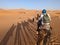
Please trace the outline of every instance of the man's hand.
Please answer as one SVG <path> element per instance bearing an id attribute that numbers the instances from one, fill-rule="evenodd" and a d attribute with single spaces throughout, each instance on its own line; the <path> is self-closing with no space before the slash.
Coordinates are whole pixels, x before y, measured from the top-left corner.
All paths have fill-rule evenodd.
<path id="1" fill-rule="evenodd" d="M 37 36 L 38 35 L 38 31 L 36 31 Z"/>

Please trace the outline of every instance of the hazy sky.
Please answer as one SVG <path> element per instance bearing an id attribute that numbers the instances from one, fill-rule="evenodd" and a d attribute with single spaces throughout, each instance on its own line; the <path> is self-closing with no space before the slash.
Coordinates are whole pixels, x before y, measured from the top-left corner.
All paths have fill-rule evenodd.
<path id="1" fill-rule="evenodd" d="M 0 0 L 0 8 L 9 9 L 24 8 L 25 9 L 54 9 L 52 10 L 59 9 L 60 11 L 60 0 Z"/>

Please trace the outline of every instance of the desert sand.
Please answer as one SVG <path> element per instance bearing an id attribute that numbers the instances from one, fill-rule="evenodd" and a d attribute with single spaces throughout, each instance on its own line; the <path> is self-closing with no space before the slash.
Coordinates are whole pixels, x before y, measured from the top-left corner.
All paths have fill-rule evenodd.
<path id="1" fill-rule="evenodd" d="M 41 14 L 41 10 L 25 10 L 25 9 L 12 9 L 12 10 L 5 10 L 5 9 L 0 9 L 0 43 L 1 45 L 34 45 L 36 43 L 36 40 L 35 39 L 36 39 L 36 34 L 35 33 L 36 32 L 36 28 L 37 28 L 35 21 L 34 23 L 27 21 L 29 19 L 35 18 L 37 16 L 37 12 L 38 14 Z M 53 39 L 55 38 L 56 39 L 55 43 L 60 43 L 60 10 L 47 10 L 47 13 L 49 13 L 50 14 L 52 19 L 51 19 L 52 21 L 51 21 L 51 25 L 53 30 L 52 30 L 52 35 L 54 38 Z M 27 22 L 24 22 L 24 21 L 27 21 Z M 27 24 L 29 24 L 29 26 Z M 26 34 L 27 31 L 27 34 Z M 28 42 L 29 39 L 29 42 Z M 22 28 L 20 29 L 20 28 Z M 30 32 L 32 32 L 30 33 Z M 27 22 L 28 22 L 28 23 Z M 13 24 L 14 24 L 14 25 Z M 30 29 L 29 29 L 30 28 Z M 10 30 L 11 30 L 11 31 Z M 30 30 L 30 31 L 29 31 Z M 34 38 L 35 38 L 35 39 Z M 25 41 L 24 41 L 25 40 Z M 28 42 L 28 43 L 27 42 Z"/>

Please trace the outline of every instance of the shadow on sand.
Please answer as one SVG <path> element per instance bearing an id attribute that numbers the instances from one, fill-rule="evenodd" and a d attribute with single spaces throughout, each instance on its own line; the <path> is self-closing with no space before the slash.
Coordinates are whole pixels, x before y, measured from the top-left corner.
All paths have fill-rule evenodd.
<path id="1" fill-rule="evenodd" d="M 0 45 L 7 45 L 7 43 L 14 30 L 16 26 L 13 24 L 10 29 L 6 34 L 5 36 L 0 43 Z"/>
<path id="2" fill-rule="evenodd" d="M 7 45 L 7 43 L 8 43 L 10 38 L 16 28 L 16 31 L 14 35 L 15 35 L 15 39 L 14 40 L 13 45 L 33 45 L 36 43 L 36 37 L 37 39 L 36 34 L 35 32 L 37 31 L 33 29 L 33 28 L 29 23 L 29 22 L 33 25 L 32 21 L 30 20 L 26 22 L 25 21 L 21 23 L 17 23 L 16 27 L 14 24 L 13 24 L 10 29 L 6 34 L 0 43 L 0 45 Z M 23 44 L 23 43 L 24 43 L 25 44 Z"/>
<path id="3" fill-rule="evenodd" d="M 20 36 L 21 24 L 19 23 L 17 23 L 16 31 L 15 38 L 14 45 L 16 45 L 17 41 L 18 39 L 18 44 L 17 45 L 21 45 L 21 40 Z"/>

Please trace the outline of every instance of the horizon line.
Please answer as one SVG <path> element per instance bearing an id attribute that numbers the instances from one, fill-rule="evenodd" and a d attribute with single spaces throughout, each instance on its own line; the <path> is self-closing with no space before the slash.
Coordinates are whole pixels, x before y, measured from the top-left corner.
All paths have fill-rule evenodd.
<path id="1" fill-rule="evenodd" d="M 30 10 L 44 10 L 42 9 L 32 9 L 20 8 L 10 8 L 8 9 L 4 8 L 0 8 L 2 10 L 12 10 L 19 9 Z M 48 10 L 60 10 L 60 9 L 45 9 Z"/>

